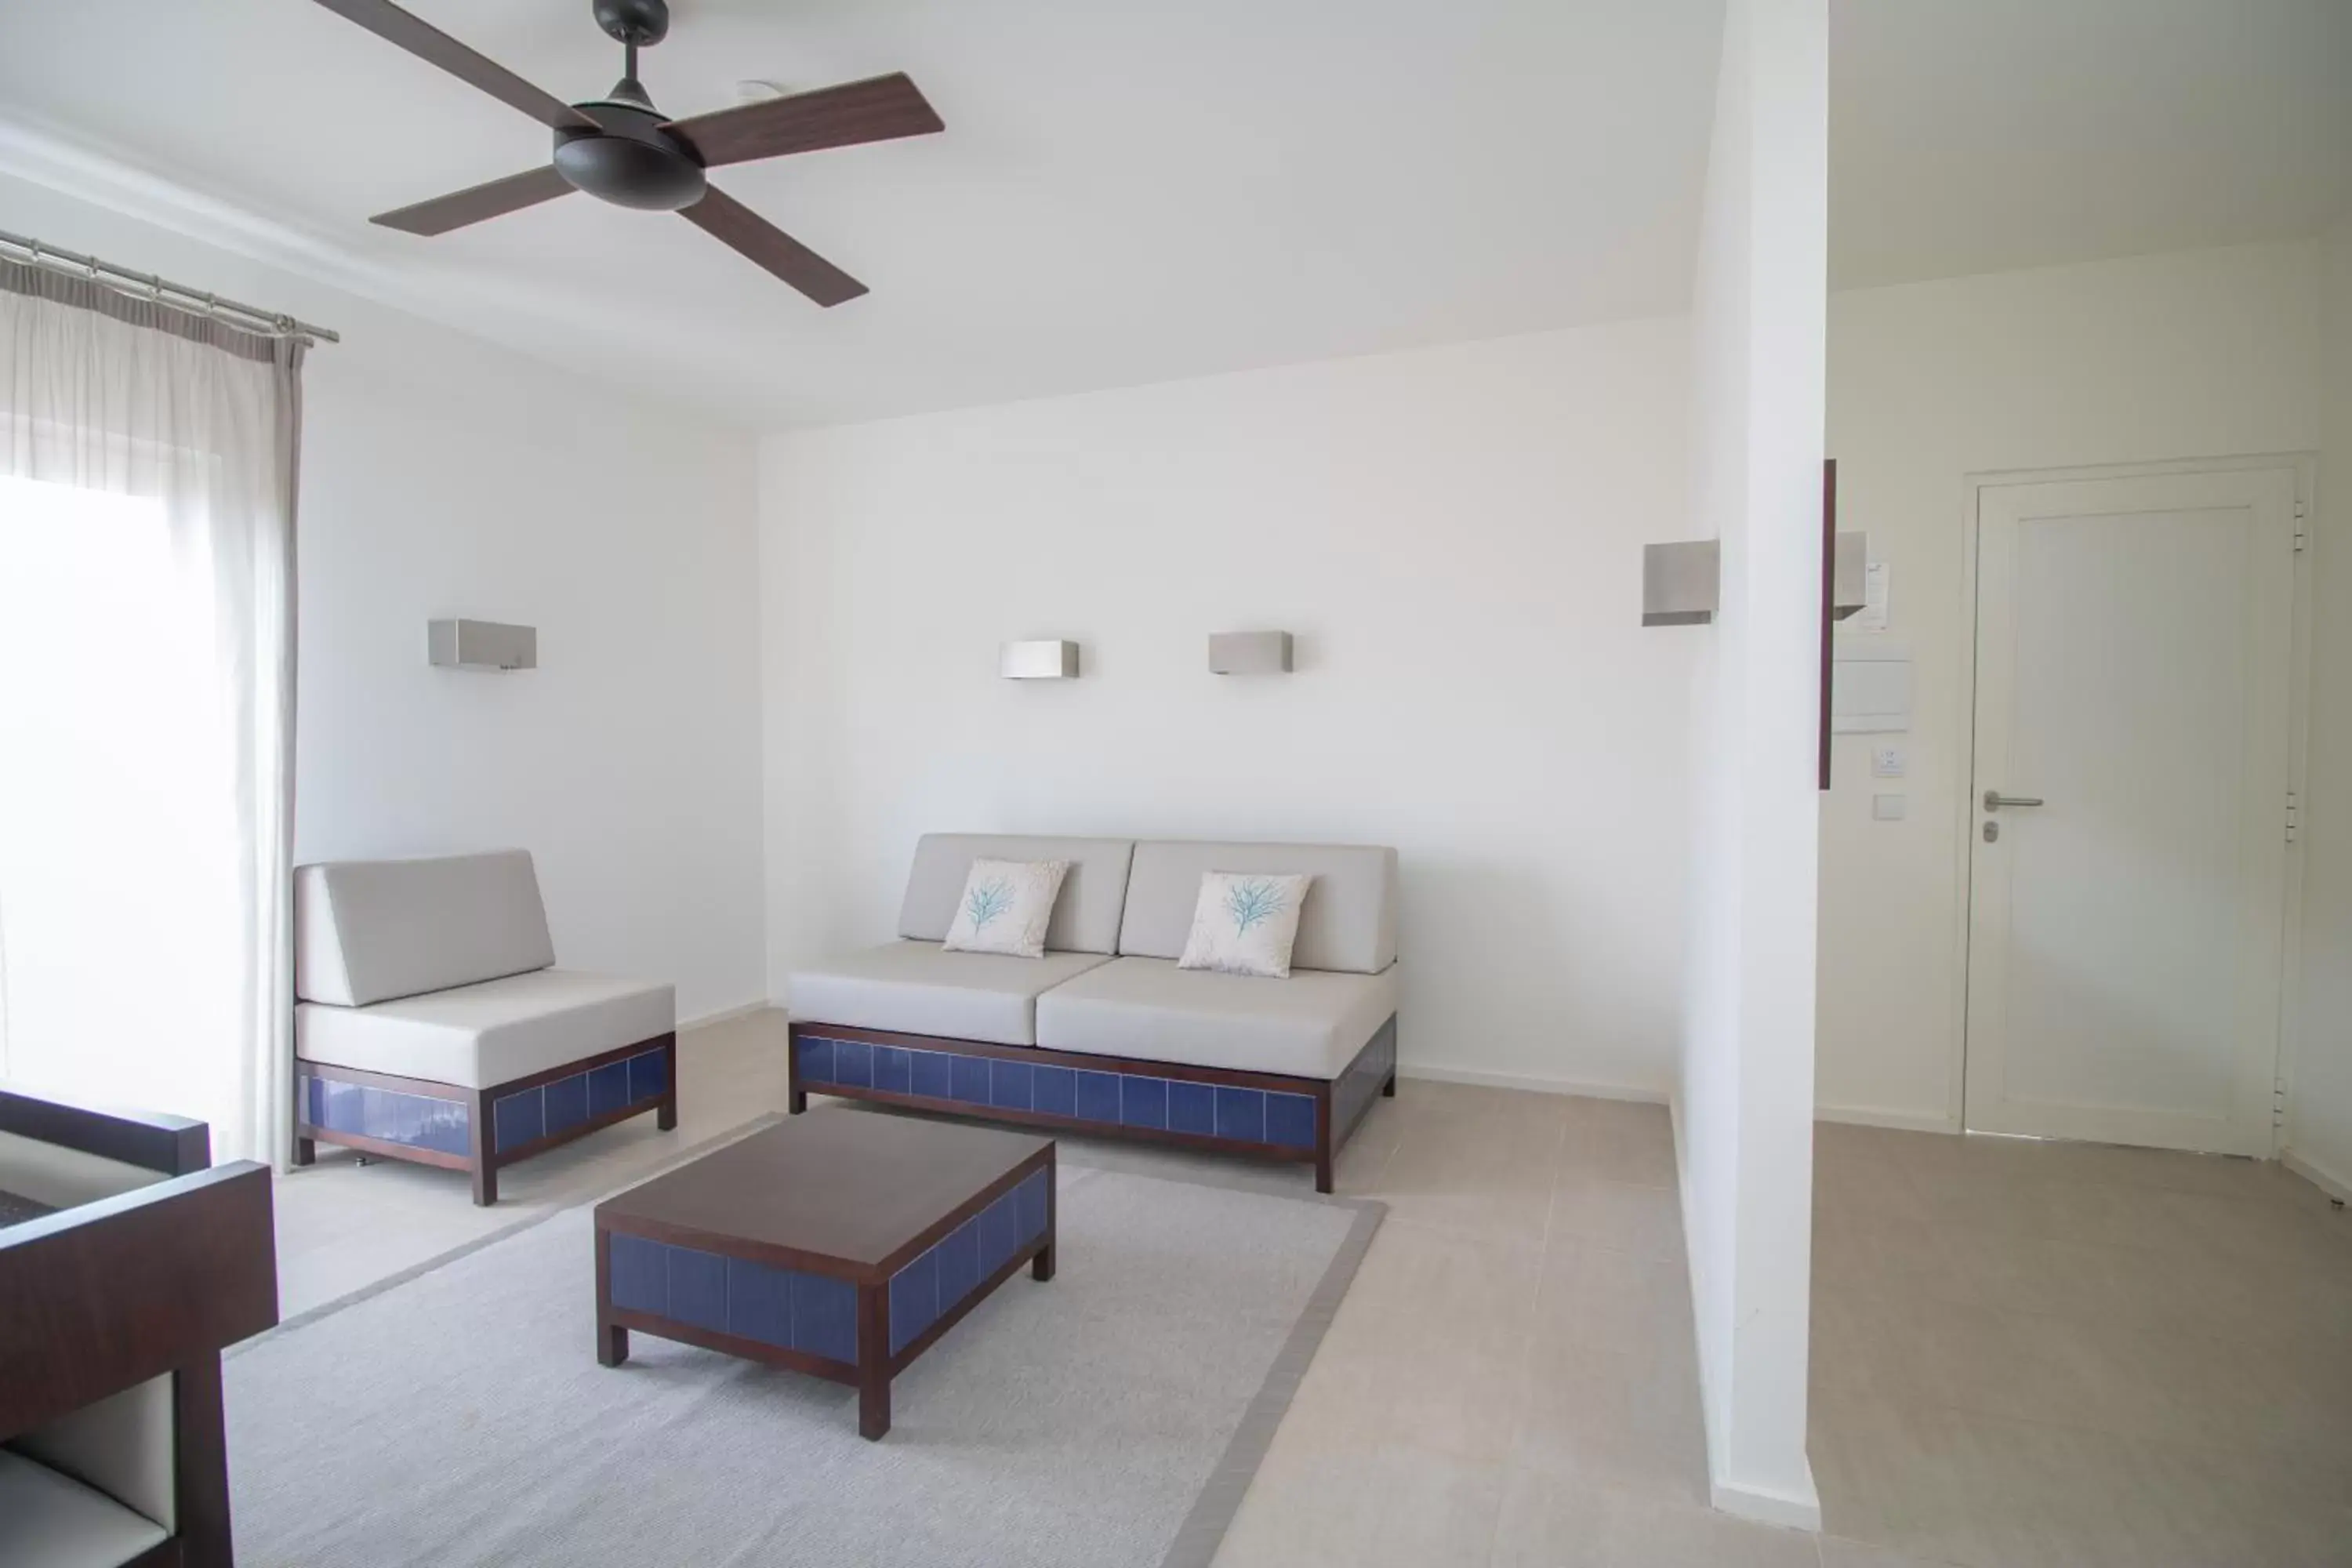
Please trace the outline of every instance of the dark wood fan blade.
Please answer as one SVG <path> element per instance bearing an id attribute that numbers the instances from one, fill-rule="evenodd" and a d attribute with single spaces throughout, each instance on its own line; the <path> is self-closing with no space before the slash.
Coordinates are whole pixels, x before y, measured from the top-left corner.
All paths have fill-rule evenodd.
<path id="1" fill-rule="evenodd" d="M 318 4 L 554 129 L 594 129 L 594 121 L 386 0 L 317 0 Z"/>
<path id="2" fill-rule="evenodd" d="M 828 308 L 868 292 L 866 287 L 713 186 L 698 203 L 682 210 L 680 215 L 821 305 Z"/>
<path id="3" fill-rule="evenodd" d="M 906 74 L 896 73 L 779 99 L 749 104 L 668 123 L 666 129 L 687 142 L 708 167 L 838 146 L 864 143 L 937 132 L 944 129 L 942 121 Z"/>
<path id="4" fill-rule="evenodd" d="M 372 223 L 417 235 L 435 236 L 567 195 L 574 188 L 551 165 L 482 184 L 372 217 Z"/>

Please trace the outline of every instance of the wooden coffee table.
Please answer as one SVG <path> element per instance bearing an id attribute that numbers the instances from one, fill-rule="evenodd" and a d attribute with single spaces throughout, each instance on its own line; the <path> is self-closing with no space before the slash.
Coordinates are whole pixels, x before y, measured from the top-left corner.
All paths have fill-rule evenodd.
<path id="1" fill-rule="evenodd" d="M 594 1213 L 598 1360 L 609 1367 L 625 1363 L 632 1329 L 856 1385 L 863 1436 L 878 1440 L 890 1427 L 890 1382 L 1026 1260 L 1040 1282 L 1054 1276 L 1055 1148 L 1051 1140 L 1004 1131 L 848 1111 L 830 1111 L 763 1130 L 601 1204 Z"/>

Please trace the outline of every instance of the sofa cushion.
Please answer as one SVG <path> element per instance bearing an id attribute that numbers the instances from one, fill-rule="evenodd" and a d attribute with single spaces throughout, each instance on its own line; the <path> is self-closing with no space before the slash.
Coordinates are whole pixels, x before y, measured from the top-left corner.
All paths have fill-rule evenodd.
<path id="1" fill-rule="evenodd" d="M 1377 973 L 1390 966 L 1397 957 L 1397 855 L 1391 847 L 1200 841 L 1141 841 L 1135 847 L 1118 950 L 1122 955 L 1176 960 L 1183 953 L 1204 874 L 1213 871 L 1307 873 L 1314 878 L 1302 907 L 1291 963 L 1301 969 Z"/>
<path id="2" fill-rule="evenodd" d="M 1110 954 L 1117 951 L 1133 846 L 1131 840 L 1070 837 L 932 834 L 919 839 L 902 905 L 898 933 L 906 939 L 936 943 L 945 939 L 960 905 L 973 860 L 982 858 L 1021 861 L 1062 860 L 1069 863 L 1045 939 L 1047 951 Z"/>
<path id="3" fill-rule="evenodd" d="M 296 1007 L 297 1055 L 304 1060 L 478 1089 L 491 1087 L 675 1031 L 675 1003 L 672 986 L 573 971 L 545 969 L 354 1008 L 304 1003 Z"/>
<path id="4" fill-rule="evenodd" d="M 355 1006 L 547 968 L 555 959 L 530 857 L 523 850 L 415 859 L 327 862 L 296 869 L 296 991 L 302 1000 Z"/>
<path id="5" fill-rule="evenodd" d="M 1122 956 L 1047 992 L 1037 1003 L 1037 1045 L 1043 1049 L 1223 1068 L 1328 1079 L 1336 1078 L 1397 1007 L 1397 973 L 1394 965 L 1376 974 L 1301 970 L 1282 980 L 1181 969 L 1171 960 Z"/>
<path id="6" fill-rule="evenodd" d="M 88 1486 L 7 1448 L 0 1448 L 0 1561 L 16 1568 L 116 1568 L 167 1539 L 163 1527 Z"/>
<path id="7" fill-rule="evenodd" d="M 944 950 L 932 942 L 901 941 L 851 954 L 793 973 L 788 977 L 788 1005 L 795 1020 L 1011 1045 L 1034 1045 L 1037 1001 L 1043 993 L 1110 961 L 1103 954 L 1051 951 L 1039 959 Z"/>

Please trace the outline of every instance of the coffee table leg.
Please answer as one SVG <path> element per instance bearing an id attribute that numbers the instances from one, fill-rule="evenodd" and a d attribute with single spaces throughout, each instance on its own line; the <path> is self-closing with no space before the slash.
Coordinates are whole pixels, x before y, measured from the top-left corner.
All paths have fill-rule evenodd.
<path id="1" fill-rule="evenodd" d="M 887 1281 L 859 1286 L 858 1321 L 859 1391 L 860 1397 L 859 1427 L 861 1437 L 877 1441 L 888 1432 L 891 1421 L 889 1355 L 888 1287 Z"/>
<path id="2" fill-rule="evenodd" d="M 1057 1232 L 1058 1148 L 1053 1147 L 1048 1149 L 1045 1168 L 1046 1186 L 1045 1242 L 1032 1262 L 1033 1279 L 1040 1282 L 1050 1281 L 1055 1275 Z"/>
<path id="3" fill-rule="evenodd" d="M 628 1358 L 628 1329 L 615 1325 L 602 1325 L 599 1330 L 598 1342 L 598 1359 L 601 1364 L 607 1367 L 614 1367 L 624 1364 Z"/>

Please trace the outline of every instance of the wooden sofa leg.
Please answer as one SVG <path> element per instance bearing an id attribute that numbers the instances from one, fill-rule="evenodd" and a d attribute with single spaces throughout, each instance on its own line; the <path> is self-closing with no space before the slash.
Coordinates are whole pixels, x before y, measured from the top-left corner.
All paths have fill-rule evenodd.
<path id="1" fill-rule="evenodd" d="M 306 1167 L 316 1163 L 316 1144 L 314 1139 L 298 1135 L 294 1142 L 292 1163 L 296 1167 Z"/>
<path id="2" fill-rule="evenodd" d="M 467 1092 L 470 1169 L 474 1204 L 478 1206 L 492 1206 L 498 1201 L 493 1097 L 488 1089 L 472 1089 Z"/>
<path id="3" fill-rule="evenodd" d="M 1397 1077 L 1394 1071 L 1391 1071 L 1385 1081 L 1381 1092 L 1384 1098 L 1395 1098 L 1397 1091 Z"/>
<path id="4" fill-rule="evenodd" d="M 677 1047 L 674 1030 L 667 1038 L 664 1046 L 666 1093 L 662 1097 L 656 1114 L 657 1131 L 674 1131 L 677 1123 L 677 1100 L 679 1090 Z"/>

